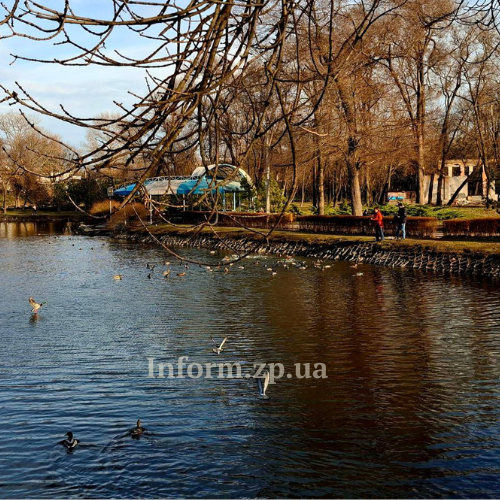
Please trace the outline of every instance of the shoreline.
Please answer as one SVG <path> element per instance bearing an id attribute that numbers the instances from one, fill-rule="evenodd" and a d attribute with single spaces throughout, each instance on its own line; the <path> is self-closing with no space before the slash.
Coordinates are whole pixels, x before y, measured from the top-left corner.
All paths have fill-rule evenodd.
<path id="1" fill-rule="evenodd" d="M 80 222 L 88 221 L 89 217 L 84 214 L 63 212 L 60 213 L 56 212 L 43 213 L 32 214 L 28 209 L 25 214 L 18 213 L 14 214 L 4 214 L 0 212 L 0 223 L 3 222 L 12 223 L 19 222 L 23 223 L 28 222 L 57 222 L 61 221 Z"/>
<path id="2" fill-rule="evenodd" d="M 480 242 L 421 240 L 387 240 L 381 244 L 374 242 L 372 237 L 360 237 L 276 231 L 267 242 L 260 234 L 235 228 L 217 228 L 217 234 L 207 228 L 196 233 L 189 227 L 175 227 L 164 225 L 147 227 L 151 234 L 143 227 L 120 228 L 114 231 L 100 229 L 92 230 L 90 226 L 84 226 L 78 234 L 89 235 L 106 234 L 116 240 L 148 244 L 155 243 L 155 238 L 163 244 L 180 248 L 204 248 L 212 250 L 223 250 L 235 253 L 250 253 L 276 255 L 289 255 L 328 260 L 339 260 L 394 267 L 404 267 L 430 271 L 442 274 L 466 275 L 500 279 L 500 242 Z"/>

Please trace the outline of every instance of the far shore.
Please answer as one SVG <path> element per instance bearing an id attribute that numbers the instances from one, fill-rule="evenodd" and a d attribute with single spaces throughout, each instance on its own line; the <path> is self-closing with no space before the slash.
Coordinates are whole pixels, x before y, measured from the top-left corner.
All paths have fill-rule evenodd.
<path id="1" fill-rule="evenodd" d="M 90 219 L 87 215 L 81 212 L 71 211 L 53 211 L 39 210 L 35 213 L 29 208 L 24 210 L 20 209 L 13 210 L 9 210 L 5 213 L 0 210 L 0 222 L 39 222 L 55 220 L 63 220 L 82 221 Z"/>

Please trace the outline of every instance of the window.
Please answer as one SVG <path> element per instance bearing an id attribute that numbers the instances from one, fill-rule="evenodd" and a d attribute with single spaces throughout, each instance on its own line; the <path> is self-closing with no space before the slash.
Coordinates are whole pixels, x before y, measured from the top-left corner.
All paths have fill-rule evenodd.
<path id="1" fill-rule="evenodd" d="M 460 176 L 461 174 L 461 167 L 458 165 L 456 165 L 452 167 L 452 176 Z"/>

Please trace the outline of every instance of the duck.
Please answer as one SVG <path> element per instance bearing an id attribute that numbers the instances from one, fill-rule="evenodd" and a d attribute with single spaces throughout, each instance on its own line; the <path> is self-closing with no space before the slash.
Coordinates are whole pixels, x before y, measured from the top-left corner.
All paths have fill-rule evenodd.
<path id="1" fill-rule="evenodd" d="M 68 437 L 67 438 L 59 443 L 65 446 L 68 450 L 72 450 L 73 449 L 78 445 L 79 441 L 73 437 L 73 433 L 70 431 L 64 435 Z"/>
<path id="2" fill-rule="evenodd" d="M 138 437 L 144 433 L 145 429 L 142 427 L 141 426 L 141 421 L 142 420 L 138 419 L 136 425 L 136 426 L 131 432 L 132 437 Z"/>
<path id="3" fill-rule="evenodd" d="M 186 276 L 186 272 L 179 272 L 181 273 L 177 273 L 177 276 L 183 277 L 181 276 Z"/>
<path id="4" fill-rule="evenodd" d="M 37 314 L 39 309 L 45 304 L 47 303 L 45 302 L 38 303 L 31 297 L 29 297 L 29 302 L 32 307 L 32 312 L 33 314 Z"/>
<path id="5" fill-rule="evenodd" d="M 118 275 L 114 275 L 114 280 L 120 280 L 122 279 L 122 275 L 120 274 L 116 274 Z"/>
<path id="6" fill-rule="evenodd" d="M 163 274 L 164 277 L 169 277 L 169 276 L 171 272 L 170 268 L 169 270 L 164 271 Z"/>

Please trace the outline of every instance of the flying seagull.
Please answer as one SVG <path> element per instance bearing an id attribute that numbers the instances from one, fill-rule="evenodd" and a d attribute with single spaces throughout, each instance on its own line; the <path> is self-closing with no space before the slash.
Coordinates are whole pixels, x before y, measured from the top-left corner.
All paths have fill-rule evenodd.
<path id="1" fill-rule="evenodd" d="M 29 297 L 29 302 L 32 307 L 32 312 L 33 314 L 37 314 L 39 309 L 45 304 L 46 304 L 46 302 L 38 303 L 31 297 Z"/>
<path id="2" fill-rule="evenodd" d="M 223 348 L 224 345 L 227 339 L 227 337 L 226 336 L 218 347 L 216 342 L 212 337 L 212 340 L 214 343 L 216 347 L 212 349 L 213 352 L 217 354 L 219 354 L 222 352 Z"/>
<path id="3" fill-rule="evenodd" d="M 266 395 L 266 391 L 269 384 L 270 378 L 269 372 L 266 369 L 263 373 L 263 376 L 259 377 L 256 377 L 256 379 L 259 391 L 259 396 L 264 399 L 269 399 L 269 396 Z"/>

